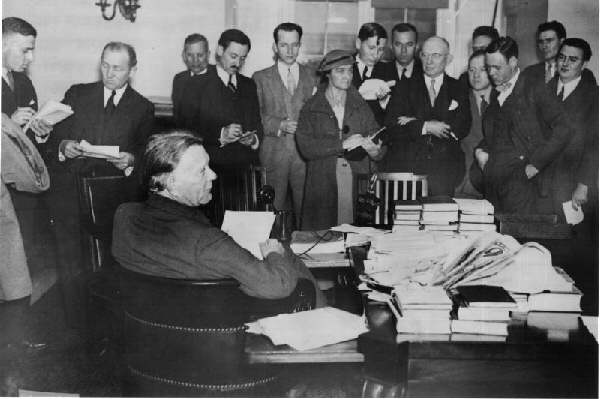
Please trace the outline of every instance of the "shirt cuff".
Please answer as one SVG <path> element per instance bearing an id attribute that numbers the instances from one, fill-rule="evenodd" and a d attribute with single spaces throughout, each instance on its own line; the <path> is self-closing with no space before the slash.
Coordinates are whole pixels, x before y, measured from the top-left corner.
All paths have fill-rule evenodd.
<path id="1" fill-rule="evenodd" d="M 258 137 L 255 133 L 254 135 L 255 140 L 254 144 L 251 145 L 251 149 L 255 150 L 259 148 L 260 142 Z"/>
<path id="2" fill-rule="evenodd" d="M 47 135 L 43 137 L 39 137 L 39 136 L 34 134 L 35 140 L 38 144 L 43 144 L 47 142 L 49 138 L 50 134 L 47 134 Z"/>
<path id="3" fill-rule="evenodd" d="M 131 175 L 134 169 L 134 167 L 133 166 L 129 166 L 125 168 L 124 171 L 123 170 L 125 176 L 128 177 Z"/>
<path id="4" fill-rule="evenodd" d="M 220 148 L 224 147 L 227 143 L 224 142 L 224 132 L 225 128 L 224 126 L 221 130 L 220 136 L 219 139 L 220 144 Z"/>
<path id="5" fill-rule="evenodd" d="M 426 127 L 426 123 L 428 122 L 424 122 L 422 128 L 421 135 L 427 135 Z"/>

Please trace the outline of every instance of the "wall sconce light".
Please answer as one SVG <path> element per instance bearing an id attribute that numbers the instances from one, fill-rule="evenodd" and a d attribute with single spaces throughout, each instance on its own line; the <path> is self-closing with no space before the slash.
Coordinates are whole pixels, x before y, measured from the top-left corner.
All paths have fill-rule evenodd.
<path id="1" fill-rule="evenodd" d="M 135 21 L 137 9 L 142 7 L 138 4 L 139 0 L 112 0 L 115 2 L 111 4 L 108 0 L 99 0 L 94 4 L 101 8 L 102 16 L 105 20 L 111 20 L 115 17 L 117 5 L 122 16 L 133 23 Z M 112 14 L 108 15 L 106 11 L 112 7 Z"/>

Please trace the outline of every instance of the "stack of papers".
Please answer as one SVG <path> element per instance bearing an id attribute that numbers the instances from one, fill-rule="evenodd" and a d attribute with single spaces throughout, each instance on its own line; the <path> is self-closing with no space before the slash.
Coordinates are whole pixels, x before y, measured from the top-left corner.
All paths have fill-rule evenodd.
<path id="1" fill-rule="evenodd" d="M 81 140 L 80 145 L 84 152 L 84 156 L 88 157 L 104 159 L 111 158 L 119 158 L 119 146 L 105 146 L 93 145 L 85 140 Z"/>
<path id="2" fill-rule="evenodd" d="M 263 318 L 248 324 L 248 332 L 268 336 L 275 345 L 288 345 L 297 350 L 307 350 L 356 338 L 361 334 L 368 331 L 363 317 L 331 307 L 326 307 L 313 310 L 288 314 L 282 314 L 272 317 Z"/>
<path id="3" fill-rule="evenodd" d="M 472 199 L 454 198 L 454 201 L 458 204 L 460 216 L 459 217 L 459 231 L 496 231 L 496 227 L 494 223 L 494 207 L 490 202 L 484 199 Z"/>
<path id="4" fill-rule="evenodd" d="M 302 254 L 306 253 L 310 255 L 317 254 L 322 254 L 345 253 L 345 248 L 343 234 L 336 231 L 325 230 L 323 231 L 293 231 L 290 246 L 291 250 L 296 254 Z"/>
<path id="5" fill-rule="evenodd" d="M 276 215 L 272 212 L 262 212 L 234 211 L 226 210 L 221 229 L 230 236 L 241 246 L 250 252 L 259 259 L 263 259 L 259 244 L 266 241 L 269 238 Z"/>

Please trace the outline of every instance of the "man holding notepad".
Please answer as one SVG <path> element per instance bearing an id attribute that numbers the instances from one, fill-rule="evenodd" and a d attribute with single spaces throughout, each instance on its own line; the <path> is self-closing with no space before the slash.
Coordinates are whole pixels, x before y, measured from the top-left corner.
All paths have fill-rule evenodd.
<path id="1" fill-rule="evenodd" d="M 67 321 L 71 327 L 80 328 L 84 326 L 83 266 L 81 252 L 80 215 L 78 193 L 78 179 L 83 176 L 131 175 L 136 153 L 153 130 L 154 105 L 132 88 L 129 82 L 136 70 L 137 61 L 135 50 L 128 43 L 110 42 L 104 47 L 100 62 L 101 80 L 93 83 L 73 85 L 66 93 L 62 102 L 72 107 L 74 114 L 57 125 L 48 143 L 48 154 L 52 183 L 49 195 L 48 207 L 54 221 L 53 225 L 57 239 L 57 252 L 59 275 L 62 284 Z"/>

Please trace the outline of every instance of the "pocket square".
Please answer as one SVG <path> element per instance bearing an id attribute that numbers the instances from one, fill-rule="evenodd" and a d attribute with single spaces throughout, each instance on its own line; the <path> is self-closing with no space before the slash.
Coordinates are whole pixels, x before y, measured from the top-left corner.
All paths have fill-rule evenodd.
<path id="1" fill-rule="evenodd" d="M 450 105 L 448 109 L 450 111 L 452 111 L 456 109 L 457 107 L 458 109 L 458 104 L 456 100 L 452 100 Z"/>

